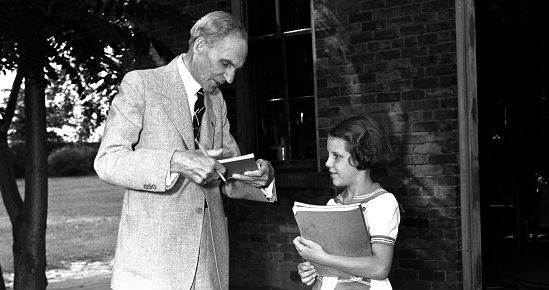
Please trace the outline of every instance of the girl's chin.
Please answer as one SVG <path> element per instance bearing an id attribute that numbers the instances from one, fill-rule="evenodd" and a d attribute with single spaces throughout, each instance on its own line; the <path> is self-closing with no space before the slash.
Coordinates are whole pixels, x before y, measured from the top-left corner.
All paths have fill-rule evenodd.
<path id="1" fill-rule="evenodd" d="M 348 186 L 348 183 L 345 182 L 340 179 L 338 179 L 332 178 L 332 184 L 336 187 L 344 187 Z"/>

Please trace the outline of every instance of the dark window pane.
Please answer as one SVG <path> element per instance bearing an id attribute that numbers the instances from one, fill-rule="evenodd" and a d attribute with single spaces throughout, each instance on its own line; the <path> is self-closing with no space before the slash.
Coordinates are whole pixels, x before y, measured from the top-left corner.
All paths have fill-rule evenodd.
<path id="1" fill-rule="evenodd" d="M 304 34 L 306 35 L 294 36 L 287 38 L 288 68 L 288 75 L 289 97 L 291 98 L 314 95 L 313 88 L 314 82 L 313 77 L 312 48 L 311 34 Z"/>
<path id="2" fill-rule="evenodd" d="M 310 9 L 310 0 L 280 0 L 281 26 L 282 31 L 289 31 L 304 28 L 308 28 L 311 26 Z"/>
<path id="3" fill-rule="evenodd" d="M 248 31 L 249 37 L 253 37 L 265 35 L 272 34 L 276 32 L 276 21 L 275 0 L 248 0 L 247 14 L 248 18 Z"/>
<path id="4" fill-rule="evenodd" d="M 312 37 L 309 29 L 311 20 L 310 9 L 310 0 L 247 0 L 246 9 L 249 36 L 249 55 L 247 61 L 251 90 L 255 111 L 249 113 L 255 116 L 256 142 L 257 147 L 255 151 L 257 157 L 272 160 L 281 160 L 280 151 L 281 143 L 285 142 L 286 154 L 285 160 L 316 159 L 315 107 L 312 50 L 313 52 Z M 306 29 L 298 32 L 281 35 L 275 33 L 299 30 Z M 276 2 L 280 8 L 277 16 Z"/>
<path id="5" fill-rule="evenodd" d="M 285 89 L 283 68 L 281 64 L 283 63 L 280 38 L 258 42 L 250 42 L 249 51 L 250 59 L 252 66 L 252 71 L 254 95 L 258 102 L 275 99 L 284 98 L 284 87 Z"/>
<path id="6" fill-rule="evenodd" d="M 314 102 L 314 98 L 306 98 L 302 99 L 290 100 L 290 119 L 291 141 L 291 154 L 292 159 L 311 159 L 316 157 L 316 144 Z"/>
<path id="7" fill-rule="evenodd" d="M 262 158 L 270 160 L 276 160 L 277 158 L 276 152 L 277 148 L 284 137 L 284 132 L 286 131 L 284 113 L 284 100 L 279 100 L 277 101 L 265 101 L 258 104 L 258 148 L 258 153 L 257 151 L 258 158 Z"/>

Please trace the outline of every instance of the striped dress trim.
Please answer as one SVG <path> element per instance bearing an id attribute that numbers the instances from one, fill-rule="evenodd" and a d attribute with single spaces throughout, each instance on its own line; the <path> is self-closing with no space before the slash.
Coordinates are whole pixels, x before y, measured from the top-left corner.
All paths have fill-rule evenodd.
<path id="1" fill-rule="evenodd" d="M 354 200 L 361 200 L 362 202 L 362 203 L 370 200 L 377 196 L 387 192 L 384 189 L 380 188 L 368 194 L 367 194 L 355 196 L 353 199 Z"/>
<path id="2" fill-rule="evenodd" d="M 338 278 L 338 283 L 349 283 L 356 282 L 365 285 L 370 286 L 371 283 L 369 278 L 365 278 L 357 276 L 350 276 L 350 277 L 346 279 L 342 278 Z M 321 276 L 317 276 L 316 278 L 321 281 L 323 281 L 323 277 Z"/>
<path id="3" fill-rule="evenodd" d="M 370 240 L 373 245 L 375 243 L 380 244 L 384 244 L 392 246 L 394 246 L 394 245 L 396 241 L 395 239 L 387 236 L 380 235 L 370 236 Z"/>
<path id="4" fill-rule="evenodd" d="M 353 203 L 365 203 L 374 198 L 383 194 L 388 193 L 385 189 L 381 188 L 379 184 L 375 182 L 374 186 L 378 188 L 370 193 L 366 194 L 364 194 L 353 197 Z M 343 204 L 343 196 L 346 192 L 346 190 L 338 195 L 333 199 L 338 201 L 339 203 Z"/>

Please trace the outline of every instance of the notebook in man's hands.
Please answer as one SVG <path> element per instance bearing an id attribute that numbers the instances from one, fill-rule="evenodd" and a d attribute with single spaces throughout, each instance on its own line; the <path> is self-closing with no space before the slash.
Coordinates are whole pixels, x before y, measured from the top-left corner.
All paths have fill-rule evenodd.
<path id="1" fill-rule="evenodd" d="M 257 170 L 258 166 L 256 162 L 254 154 L 250 152 L 250 154 L 234 157 L 220 160 L 218 160 L 227 170 L 226 174 L 227 178 L 231 178 L 233 174 L 242 174 L 246 171 L 250 171 Z"/>

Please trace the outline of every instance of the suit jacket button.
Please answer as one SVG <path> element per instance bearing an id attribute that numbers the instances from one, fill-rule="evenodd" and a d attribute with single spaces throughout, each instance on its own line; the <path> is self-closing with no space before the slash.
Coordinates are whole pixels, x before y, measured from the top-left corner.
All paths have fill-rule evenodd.
<path id="1" fill-rule="evenodd" d="M 196 213 L 199 214 L 203 214 L 203 209 L 201 208 L 196 208 Z"/>

